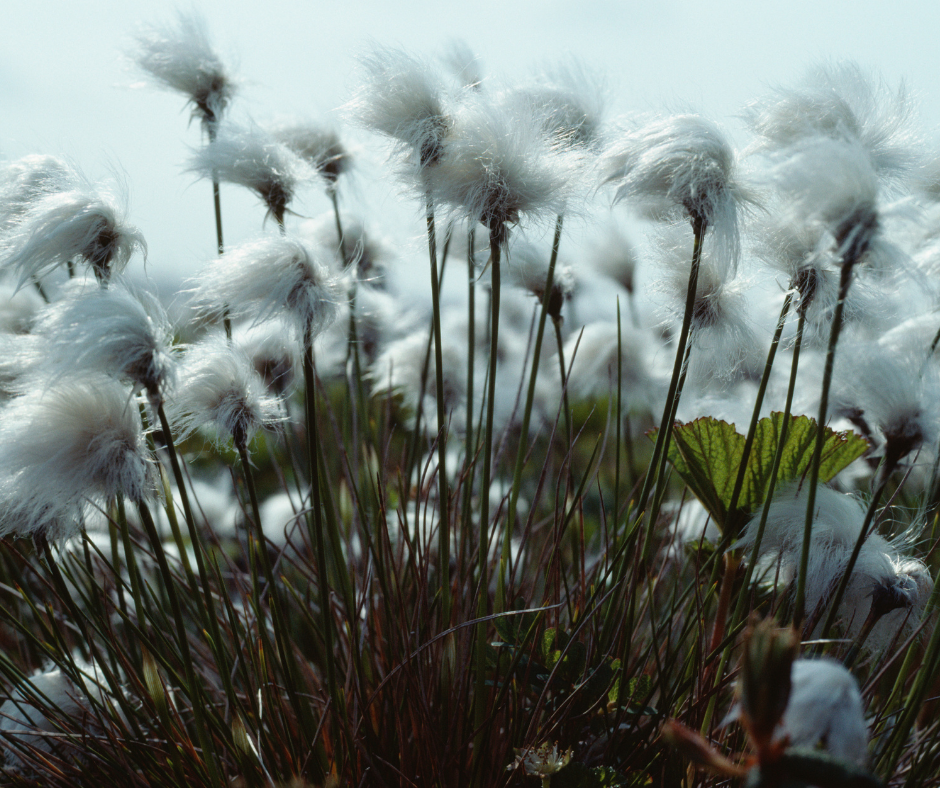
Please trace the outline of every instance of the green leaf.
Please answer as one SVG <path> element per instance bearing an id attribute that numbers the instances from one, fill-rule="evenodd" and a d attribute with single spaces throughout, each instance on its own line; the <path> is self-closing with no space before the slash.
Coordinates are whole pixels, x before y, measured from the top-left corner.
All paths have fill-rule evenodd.
<path id="1" fill-rule="evenodd" d="M 748 458 L 742 486 L 735 507 L 731 510 L 732 499 L 746 440 L 731 424 L 706 416 L 686 424 L 676 424 L 667 457 L 676 470 L 709 513 L 719 529 L 734 536 L 746 522 L 763 504 L 770 485 L 773 461 L 784 425 L 784 414 L 774 413 L 757 423 L 753 445 Z M 809 471 L 816 435 L 816 422 L 806 416 L 790 416 L 777 479 L 777 485 L 800 478 Z M 867 450 L 868 442 L 851 432 L 838 432 L 825 428 L 819 481 L 827 482 Z"/>

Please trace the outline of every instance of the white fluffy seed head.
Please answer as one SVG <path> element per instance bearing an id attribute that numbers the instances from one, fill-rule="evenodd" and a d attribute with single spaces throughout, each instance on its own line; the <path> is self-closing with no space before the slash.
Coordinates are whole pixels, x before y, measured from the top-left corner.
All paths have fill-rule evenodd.
<path id="1" fill-rule="evenodd" d="M 296 154 L 315 170 L 326 182 L 328 188 L 333 190 L 340 175 L 347 172 L 352 164 L 350 154 L 342 143 L 336 130 L 331 127 L 308 122 L 294 121 L 273 125 L 270 130 L 273 137 Z"/>
<path id="2" fill-rule="evenodd" d="M 123 270 L 135 250 L 139 249 L 146 255 L 146 243 L 140 231 L 127 222 L 115 196 L 102 188 L 98 188 L 82 177 L 77 175 L 68 190 L 37 194 L 15 223 L 0 238 L 0 266 L 18 276 L 19 286 L 33 279 L 40 279 L 51 271 L 77 259 L 85 263 L 100 281 L 107 282 L 111 275 Z"/>
<path id="3" fill-rule="evenodd" d="M 355 122 L 372 131 L 392 138 L 410 155 L 412 162 L 420 171 L 436 164 L 442 155 L 442 142 L 450 124 L 443 77 L 432 66 L 397 49 L 377 46 L 368 54 L 360 58 L 363 74 L 360 89 L 347 106 L 347 112 Z"/>
<path id="4" fill-rule="evenodd" d="M 106 289 L 77 284 L 68 289 L 64 297 L 42 309 L 36 317 L 33 333 L 39 341 L 37 348 L 39 373 L 53 382 L 77 371 L 105 374 L 130 383 L 137 390 L 144 390 L 153 398 L 160 399 L 175 380 L 176 362 L 172 344 L 172 329 L 165 311 L 159 301 L 151 294 L 132 288 L 128 282 L 120 281 Z"/>
<path id="5" fill-rule="evenodd" d="M 17 224 L 35 202 L 45 196 L 68 190 L 80 182 L 80 177 L 74 169 L 61 158 L 48 155 L 28 155 L 5 166 L 0 172 L 0 237 Z"/>
<path id="6" fill-rule="evenodd" d="M 143 500 L 153 494 L 154 484 L 152 461 L 147 451 L 137 404 L 126 388 L 104 376 L 86 376 L 60 382 L 26 396 L 17 397 L 6 405 L 0 419 L 0 499 L 2 503 L 0 534 L 23 536 L 43 532 L 52 539 L 66 538 L 78 532 L 82 511 L 89 506 L 101 506 L 119 495 L 134 501 Z"/>
<path id="7" fill-rule="evenodd" d="M 721 264 L 733 272 L 739 256 L 738 208 L 755 200 L 735 178 L 735 156 L 721 129 L 715 124 L 698 115 L 688 114 L 653 120 L 626 133 L 608 148 L 602 168 L 604 181 L 616 184 L 615 201 L 627 200 L 637 204 L 655 218 L 671 220 L 682 217 L 703 221 L 710 230 Z"/>
<path id="8" fill-rule="evenodd" d="M 179 11 L 174 23 L 153 26 L 141 32 L 136 38 L 137 48 L 131 54 L 138 67 L 149 75 L 158 85 L 184 94 L 193 106 L 193 115 L 210 127 L 219 120 L 235 91 L 235 86 L 221 59 L 212 47 L 205 20 L 194 11 Z"/>
<path id="9" fill-rule="evenodd" d="M 506 109 L 488 101 L 476 100 L 463 105 L 454 117 L 453 125 L 444 142 L 444 154 L 429 176 L 435 199 L 452 207 L 459 216 L 483 223 L 501 243 L 506 241 L 508 226 L 518 223 L 524 216 L 533 219 L 564 213 L 582 162 L 580 155 L 561 148 L 544 133 L 538 118 L 525 114 L 510 114 Z"/>
<path id="10" fill-rule="evenodd" d="M 315 177 L 316 171 L 310 167 L 293 151 L 256 125 L 240 126 L 227 122 L 219 125 L 215 138 L 193 155 L 190 161 L 189 170 L 204 178 L 240 185 L 256 193 L 265 204 L 270 214 L 280 223 L 299 186 Z"/>
<path id="11" fill-rule="evenodd" d="M 278 399 L 267 394 L 264 382 L 245 353 L 227 342 L 223 336 L 212 335 L 187 347 L 180 371 L 180 383 L 169 404 L 168 415 L 174 427 L 184 436 L 192 434 L 196 429 L 207 428 L 215 433 L 217 445 L 233 439 L 237 447 L 247 445 L 259 428 L 272 426 L 282 420 L 280 403 Z"/>
<path id="12" fill-rule="evenodd" d="M 381 240 L 376 238 L 365 226 L 361 220 L 351 215 L 341 214 L 342 234 L 342 249 L 341 251 L 335 215 L 332 212 L 302 223 L 298 229 L 298 234 L 306 241 L 310 242 L 316 247 L 328 253 L 327 258 L 332 269 L 338 272 L 342 270 L 344 263 L 355 272 L 359 279 L 368 281 L 374 288 L 384 289 L 384 274 L 390 254 L 389 247 Z"/>
<path id="13" fill-rule="evenodd" d="M 892 544 L 876 533 L 868 537 L 862 547 L 837 615 L 851 638 L 858 635 L 872 611 L 889 610 L 881 619 L 866 644 L 866 648 L 876 651 L 885 647 L 894 639 L 910 633 L 919 621 L 929 594 L 924 592 L 929 577 L 923 564 L 914 559 L 900 557 Z M 864 512 L 856 498 L 822 486 L 817 489 L 816 508 L 813 522 L 805 589 L 807 613 L 811 614 L 830 599 L 844 572 L 863 525 Z M 779 491 L 771 506 L 760 548 L 760 562 L 775 571 L 778 565 L 783 582 L 795 581 L 800 561 L 807 504 L 806 493 L 792 489 Z M 756 535 L 757 523 L 756 519 L 749 523 L 737 545 L 749 556 Z"/>
<path id="14" fill-rule="evenodd" d="M 527 291 L 541 301 L 545 293 L 551 252 L 532 243 L 519 240 L 512 244 L 506 260 L 511 280 L 516 285 Z M 563 306 L 571 297 L 575 289 L 576 282 L 574 273 L 570 266 L 557 261 L 553 273 L 553 284 L 548 306 L 548 314 L 554 319 L 560 319 Z"/>
<path id="15" fill-rule="evenodd" d="M 770 95 L 749 105 L 745 111 L 745 117 L 758 137 L 757 150 L 778 154 L 808 138 L 819 136 L 862 145 L 875 169 L 881 176 L 897 177 L 916 167 L 920 158 L 917 152 L 920 142 L 914 127 L 913 103 L 903 84 L 895 90 L 865 74 L 856 63 L 821 64 L 811 69 L 801 83 L 792 88 L 778 88 Z"/>
<path id="16" fill-rule="evenodd" d="M 306 336 L 314 338 L 334 321 L 340 298 L 337 285 L 326 266 L 319 262 L 313 250 L 297 237 L 290 235 L 270 235 L 228 249 L 223 256 L 209 263 L 194 281 L 194 300 L 204 312 L 220 315 L 227 312 L 235 316 L 247 317 L 258 323 L 280 316 L 289 319 L 295 327 L 300 341 Z"/>

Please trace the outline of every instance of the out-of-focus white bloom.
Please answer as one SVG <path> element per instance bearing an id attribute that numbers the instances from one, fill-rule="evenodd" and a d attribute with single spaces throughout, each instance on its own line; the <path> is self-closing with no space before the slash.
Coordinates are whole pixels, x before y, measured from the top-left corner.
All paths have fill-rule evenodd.
<path id="1" fill-rule="evenodd" d="M 290 389 L 295 377 L 295 370 L 300 368 L 301 361 L 298 350 L 298 344 L 290 339 L 290 326 L 281 319 L 273 319 L 262 324 L 240 325 L 233 329 L 233 343 L 246 353 L 251 360 L 256 370 L 270 390 L 280 396 Z"/>
<path id="2" fill-rule="evenodd" d="M 29 331 L 35 316 L 44 303 L 40 295 L 32 288 L 18 289 L 9 282 L 0 282 L 0 334 L 23 334 Z"/>
<path id="3" fill-rule="evenodd" d="M 77 283 L 59 300 L 43 308 L 36 318 L 33 333 L 37 340 L 37 366 L 52 382 L 77 371 L 106 374 L 129 382 L 138 390 L 142 389 L 157 401 L 174 381 L 175 361 L 172 345 L 172 329 L 162 305 L 150 294 L 132 289 L 129 283 L 122 281 L 104 289 Z"/>
<path id="4" fill-rule="evenodd" d="M 194 299 L 205 312 L 253 318 L 256 324 L 279 316 L 288 318 L 294 325 L 299 338 L 314 338 L 335 319 L 339 298 L 336 285 L 328 269 L 318 261 L 312 250 L 295 235 L 271 235 L 227 249 L 223 256 L 209 263 L 194 280 Z"/>
<path id="5" fill-rule="evenodd" d="M 179 11 L 175 23 L 149 27 L 137 36 L 137 50 L 131 54 L 137 65 L 163 87 L 183 93 L 193 105 L 193 115 L 198 118 L 208 127 L 217 123 L 234 93 L 235 88 L 231 78 L 211 44 L 205 20 L 194 11 Z"/>
<path id="6" fill-rule="evenodd" d="M 99 668 L 93 663 L 86 666 L 79 665 L 82 688 L 77 687 L 59 667 L 25 678 L 13 691 L 10 698 L 0 708 L 0 734 L 6 742 L 5 756 L 6 766 L 20 774 L 31 773 L 30 763 L 33 752 L 39 757 L 52 755 L 71 763 L 80 762 L 83 744 L 88 738 L 103 735 L 101 721 L 106 719 L 109 693 Z M 93 709 L 89 698 L 93 699 L 97 708 Z"/>
<path id="7" fill-rule="evenodd" d="M 513 244 L 507 261 L 511 280 L 520 287 L 527 291 L 541 301 L 544 295 L 551 252 L 528 242 L 517 242 Z M 570 299 L 575 288 L 575 277 L 572 268 L 557 260 L 553 275 L 552 291 L 549 300 L 548 313 L 554 319 L 560 319 L 564 303 Z"/>
<path id="8" fill-rule="evenodd" d="M 617 185 L 614 201 L 628 200 L 642 206 L 655 218 L 672 220 L 686 217 L 703 222 L 712 232 L 717 259 L 724 270 L 735 271 L 739 253 L 738 207 L 754 200 L 735 178 L 735 158 L 733 150 L 718 126 L 698 115 L 687 114 L 654 120 L 625 134 L 609 148 L 603 168 L 605 182 L 613 182 Z"/>
<path id="9" fill-rule="evenodd" d="M 102 376 L 87 376 L 74 380 L 64 380 L 44 390 L 10 400 L 0 415 L 0 535 L 29 535 L 43 531 L 50 539 L 67 538 L 77 532 L 83 510 L 90 506 L 100 506 L 119 495 L 134 501 L 144 500 L 155 492 L 152 461 L 146 448 L 138 407 L 128 390 L 114 381 Z"/>
<path id="10" fill-rule="evenodd" d="M 919 163 L 918 147 L 920 140 L 914 129 L 914 115 L 912 99 L 902 84 L 895 92 L 882 81 L 876 82 L 865 74 L 856 63 L 821 64 L 811 69 L 800 85 L 793 88 L 778 88 L 769 96 L 753 103 L 745 110 L 745 117 L 760 139 L 758 150 L 777 152 L 798 144 L 805 139 L 820 136 L 861 145 L 870 159 L 872 166 L 883 176 L 896 176 L 910 170 Z"/>
<path id="11" fill-rule="evenodd" d="M 313 178 L 315 172 L 293 151 L 256 125 L 238 126 L 231 123 L 219 124 L 216 137 L 194 154 L 188 168 L 199 176 L 242 186 L 256 193 L 265 204 L 270 214 L 280 225 L 288 205 L 294 198 L 298 185 Z"/>
<path id="12" fill-rule="evenodd" d="M 360 59 L 364 72 L 363 84 L 346 108 L 354 120 L 368 129 L 396 140 L 413 158 L 413 163 L 421 170 L 436 165 L 442 154 L 443 139 L 450 124 L 443 79 L 432 66 L 396 49 L 385 47 L 375 47 L 372 52 Z"/>
<path id="13" fill-rule="evenodd" d="M 696 293 L 691 318 L 689 377 L 692 382 L 727 381 L 761 375 L 764 359 L 748 317 L 745 293 L 749 283 L 738 279 L 727 282 L 723 277 L 723 265 L 715 250 L 706 247 L 701 256 Z M 658 284 L 668 299 L 667 308 L 680 322 L 686 302 L 690 271 L 690 252 L 685 239 L 686 233 L 663 233 L 660 246 L 663 275 Z"/>
<path id="14" fill-rule="evenodd" d="M 868 760 L 868 732 L 860 690 L 854 676 L 840 662 L 824 658 L 820 659 L 797 659 L 793 661 L 791 671 L 791 689 L 786 709 L 774 732 L 774 741 L 788 739 L 792 747 L 812 750 L 820 746 L 830 755 L 838 760 L 864 767 Z M 726 724 L 741 717 L 741 706 L 736 702 L 723 722 Z"/>
<path id="15" fill-rule="evenodd" d="M 458 215 L 484 224 L 501 244 L 505 242 L 509 225 L 517 224 L 524 215 L 533 218 L 564 213 L 582 157 L 562 149 L 546 135 L 537 116 L 510 114 L 505 108 L 487 101 L 477 100 L 464 104 L 453 117 L 453 125 L 445 140 L 444 152 L 431 175 L 436 199 L 454 208 Z"/>
<path id="16" fill-rule="evenodd" d="M 479 57 L 474 53 L 466 42 L 461 40 L 455 40 L 450 43 L 449 51 L 443 56 L 443 61 L 455 74 L 463 87 L 471 89 L 479 89 L 483 82 L 484 76 Z"/>
<path id="17" fill-rule="evenodd" d="M 179 375 L 180 384 L 169 402 L 170 423 L 185 436 L 202 427 L 214 428 L 218 444 L 233 438 L 236 447 L 245 447 L 259 428 L 270 426 L 282 420 L 279 399 L 268 395 L 263 381 L 244 352 L 232 346 L 223 336 L 212 335 L 186 348 Z"/>
<path id="18" fill-rule="evenodd" d="M 360 280 L 368 281 L 371 286 L 380 289 L 384 288 L 383 276 L 390 253 L 386 245 L 369 231 L 359 219 L 345 214 L 341 215 L 343 237 L 342 241 L 343 247 L 341 254 L 335 215 L 331 213 L 303 222 L 297 230 L 298 236 L 322 249 L 330 251 L 329 263 L 334 270 L 339 271 L 344 263 L 354 270 Z"/>
<path id="19" fill-rule="evenodd" d="M 106 282 L 112 274 L 123 270 L 135 250 L 139 249 L 146 255 L 146 242 L 138 229 L 127 222 L 116 198 L 106 190 L 98 188 L 77 174 L 67 190 L 38 194 L 0 238 L 0 266 L 17 274 L 20 286 L 31 279 L 40 279 L 49 272 L 77 259 L 87 264 L 99 280 Z"/>
<path id="20" fill-rule="evenodd" d="M 564 347 L 565 359 L 571 366 L 568 382 L 569 391 L 575 399 L 586 400 L 598 397 L 610 397 L 613 403 L 617 395 L 618 383 L 618 335 L 616 323 L 593 322 L 567 339 Z M 650 333 L 622 323 L 620 341 L 621 360 L 619 382 L 624 413 L 647 412 L 659 398 L 658 387 L 650 373 L 650 354 L 658 343 Z"/>
<path id="21" fill-rule="evenodd" d="M 638 261 L 638 256 L 635 248 L 628 238 L 613 224 L 609 224 L 591 248 L 589 262 L 596 271 L 620 284 L 631 296 L 634 292 L 635 286 L 635 274 Z"/>
<path id="22" fill-rule="evenodd" d="M 894 546 L 878 534 L 871 534 L 864 543 L 838 611 L 839 620 L 846 626 L 849 636 L 858 636 L 871 615 L 878 620 L 865 646 L 875 651 L 885 648 L 897 637 L 903 638 L 918 624 L 933 585 L 924 565 L 919 561 L 899 556 Z M 806 579 L 806 609 L 810 615 L 822 604 L 828 603 L 843 574 L 860 533 L 865 513 L 854 497 L 820 486 L 817 493 Z M 771 505 L 760 549 L 760 561 L 774 573 L 778 564 L 783 582 L 795 581 L 800 561 L 807 505 L 805 492 L 780 491 Z M 736 546 L 748 553 L 756 536 L 757 518 L 748 524 Z"/>
<path id="23" fill-rule="evenodd" d="M 545 132 L 563 144 L 585 149 L 595 149 L 600 145 L 603 120 L 606 104 L 606 98 L 601 82 L 578 61 L 569 60 L 544 71 L 539 77 L 530 84 L 506 91 L 498 100 L 513 112 L 521 111 L 540 119 Z"/>
<path id="24" fill-rule="evenodd" d="M 337 180 L 341 174 L 348 172 L 351 165 L 351 158 L 335 129 L 328 126 L 322 126 L 309 122 L 294 122 L 275 125 L 270 128 L 272 136 L 279 142 L 286 146 L 312 167 L 325 181 L 329 190 L 335 189 Z"/>

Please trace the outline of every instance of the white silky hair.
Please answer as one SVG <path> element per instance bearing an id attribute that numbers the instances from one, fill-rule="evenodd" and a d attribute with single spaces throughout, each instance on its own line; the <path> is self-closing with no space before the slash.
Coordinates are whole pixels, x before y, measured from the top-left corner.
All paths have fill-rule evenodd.
<path id="1" fill-rule="evenodd" d="M 295 235 L 272 234 L 229 248 L 221 257 L 209 262 L 191 282 L 194 303 L 205 314 L 219 316 L 227 313 L 235 317 L 245 317 L 259 323 L 279 317 L 287 318 L 294 327 L 298 340 L 302 341 L 307 331 L 313 339 L 334 321 L 341 298 L 339 287 L 327 267 L 320 262 L 314 249 Z"/>
<path id="2" fill-rule="evenodd" d="M 127 387 L 100 375 L 69 378 L 7 402 L 0 417 L 0 535 L 24 536 L 43 532 L 52 539 L 67 538 L 78 532 L 82 512 L 121 495 L 136 502 L 152 496 L 155 486 L 153 462 L 146 447 L 138 406 Z"/>
<path id="3" fill-rule="evenodd" d="M 136 38 L 137 49 L 130 54 L 137 66 L 161 86 L 184 94 L 194 106 L 193 114 L 206 123 L 217 121 L 235 93 L 235 83 L 212 45 L 205 20 L 194 10 L 188 12 L 180 10 L 174 23 L 151 26 L 141 31 Z"/>
<path id="4" fill-rule="evenodd" d="M 227 121 L 219 123 L 216 137 L 190 157 L 189 170 L 201 177 L 242 186 L 256 193 L 273 214 L 281 200 L 285 206 L 291 202 L 299 186 L 318 177 L 317 172 L 293 151 L 255 123 L 240 125 Z"/>
<path id="5" fill-rule="evenodd" d="M 67 191 L 79 181 L 80 177 L 73 166 L 58 156 L 34 154 L 25 156 L 7 164 L 0 171 L 0 237 L 17 224 L 35 201 L 50 194 Z"/>
<path id="6" fill-rule="evenodd" d="M 221 334 L 211 334 L 185 348 L 179 374 L 179 384 L 168 402 L 168 416 L 172 426 L 184 438 L 198 429 L 207 427 L 214 435 L 214 441 L 218 446 L 227 443 L 231 438 L 248 444 L 259 428 L 272 426 L 283 419 L 280 399 L 268 394 L 265 384 L 245 352 L 233 346 Z"/>
<path id="7" fill-rule="evenodd" d="M 351 156 L 343 144 L 335 127 L 310 121 L 294 120 L 272 124 L 268 128 L 274 139 L 286 146 L 320 174 L 329 184 L 333 184 L 340 174 L 347 172 L 351 165 Z"/>
<path id="8" fill-rule="evenodd" d="M 19 288 L 31 280 L 39 280 L 52 271 L 76 259 L 83 260 L 102 280 L 123 270 L 134 252 L 139 249 L 146 259 L 147 246 L 142 233 L 127 221 L 117 197 L 105 188 L 99 188 L 81 176 L 66 190 L 39 194 L 19 217 L 15 224 L 0 236 L 0 268 L 12 272 L 17 278 Z"/>
<path id="9" fill-rule="evenodd" d="M 851 637 L 859 634 L 870 612 L 873 594 L 880 588 L 892 589 L 896 596 L 905 600 L 904 606 L 883 616 L 866 642 L 867 650 L 880 651 L 894 640 L 908 635 L 918 623 L 929 595 L 928 585 L 929 577 L 921 561 L 900 556 L 894 545 L 878 534 L 872 534 L 864 542 L 837 614 Z M 856 497 L 820 485 L 817 492 L 805 586 L 806 609 L 810 614 L 829 599 L 844 572 L 861 530 L 865 513 Z M 779 565 L 782 582 L 795 581 L 799 567 L 806 515 L 807 495 L 791 487 L 779 491 L 771 505 L 760 547 L 759 564 L 773 574 Z M 755 517 L 746 527 L 736 545 L 749 557 L 755 538 L 759 518 Z"/>
<path id="10" fill-rule="evenodd" d="M 110 693 L 99 667 L 93 662 L 85 664 L 77 660 L 82 688 L 77 687 L 61 668 L 55 667 L 25 678 L 14 688 L 9 698 L 0 707 L 0 733 L 7 743 L 5 750 L 5 765 L 18 774 L 30 774 L 29 758 L 18 747 L 74 761 L 81 761 L 79 742 L 73 739 L 72 745 L 64 744 L 68 736 L 61 732 L 57 719 L 80 725 L 82 737 L 102 735 L 102 710 L 107 708 Z M 96 709 L 92 709 L 90 698 L 94 699 Z"/>
<path id="11" fill-rule="evenodd" d="M 735 272 L 740 252 L 739 210 L 754 202 L 756 197 L 737 179 L 735 153 L 720 127 L 700 115 L 685 114 L 653 119 L 624 132 L 607 149 L 602 166 L 602 182 L 616 184 L 614 203 L 626 200 L 646 210 L 653 218 L 673 220 L 698 216 L 707 222 L 711 242 L 714 246 L 723 274 Z"/>
<path id="12" fill-rule="evenodd" d="M 480 222 L 489 227 L 512 225 L 525 218 L 533 221 L 568 212 L 577 184 L 577 177 L 582 170 L 583 155 L 568 150 L 547 136 L 537 115 L 512 113 L 486 98 L 478 97 L 464 103 L 453 116 L 453 124 L 445 140 L 443 156 L 428 176 L 435 199 L 449 206 L 457 217 Z"/>
<path id="13" fill-rule="evenodd" d="M 58 300 L 42 308 L 37 314 L 33 328 L 36 372 L 42 378 L 54 382 L 77 371 L 102 373 L 131 383 L 136 390 L 145 389 L 150 396 L 160 397 L 175 383 L 176 363 L 172 327 L 163 307 L 156 297 L 122 279 L 105 289 L 88 282 L 72 281 Z"/>
<path id="14" fill-rule="evenodd" d="M 858 143 L 864 149 L 876 171 L 883 177 L 898 177 L 916 169 L 922 158 L 920 151 L 922 141 L 916 129 L 913 100 L 903 84 L 893 90 L 883 81 L 866 74 L 856 62 L 821 63 L 811 68 L 801 82 L 794 86 L 776 88 L 767 96 L 751 103 L 745 110 L 744 117 L 758 138 L 752 149 L 774 155 L 808 138 L 822 135 L 833 139 Z"/>

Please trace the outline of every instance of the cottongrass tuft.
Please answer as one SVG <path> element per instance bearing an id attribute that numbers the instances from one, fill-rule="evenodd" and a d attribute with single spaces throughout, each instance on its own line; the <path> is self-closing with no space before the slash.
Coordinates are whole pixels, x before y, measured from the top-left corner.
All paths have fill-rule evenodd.
<path id="1" fill-rule="evenodd" d="M 351 156 L 334 128 L 309 122 L 294 121 L 277 124 L 270 127 L 270 131 L 275 140 L 283 144 L 311 166 L 325 180 L 328 190 L 334 190 L 339 176 L 348 172 L 351 166 Z"/>
<path id="2" fill-rule="evenodd" d="M 215 433 L 215 444 L 222 445 L 233 439 L 237 448 L 246 448 L 259 428 L 273 426 L 282 420 L 283 409 L 279 399 L 268 394 L 264 382 L 245 353 L 232 345 L 222 336 L 213 334 L 186 348 L 179 375 L 180 383 L 168 405 L 168 417 L 183 438 L 202 428 L 206 428 Z"/>
<path id="3" fill-rule="evenodd" d="M 0 173 L 0 237 L 18 223 L 33 204 L 42 197 L 69 190 L 80 181 L 80 177 L 72 166 L 59 157 L 48 155 L 28 155 L 6 165 Z"/>
<path id="4" fill-rule="evenodd" d="M 312 250 L 302 240 L 292 235 L 271 235 L 228 249 L 222 257 L 209 263 L 194 280 L 193 298 L 203 311 L 212 314 L 228 313 L 237 317 L 249 317 L 258 323 L 280 316 L 289 319 L 295 327 L 299 340 L 314 338 L 334 321 L 340 299 L 337 286 L 327 267 L 320 263 Z"/>
<path id="5" fill-rule="evenodd" d="M 712 232 L 722 266 L 733 272 L 737 264 L 740 248 L 738 209 L 753 203 L 755 198 L 736 178 L 735 155 L 722 130 L 714 123 L 698 115 L 686 114 L 653 120 L 626 133 L 609 147 L 602 165 L 603 182 L 616 184 L 614 203 L 627 200 L 641 206 L 654 218 L 672 220 L 686 217 L 703 222 Z"/>
<path id="6" fill-rule="evenodd" d="M 920 561 L 899 556 L 895 546 L 878 534 L 871 534 L 863 544 L 838 612 L 838 617 L 851 637 L 859 636 L 871 616 L 877 622 L 864 647 L 876 652 L 882 650 L 897 638 L 904 638 L 918 624 L 932 586 L 928 572 Z M 806 578 L 806 610 L 809 615 L 823 612 L 821 606 L 828 603 L 845 570 L 860 533 L 865 513 L 853 496 L 820 486 L 817 493 Z M 760 562 L 772 572 L 779 565 L 782 581 L 795 580 L 800 560 L 806 516 L 806 491 L 798 492 L 791 489 L 779 492 L 771 505 L 760 549 Z M 757 524 L 756 518 L 745 529 L 736 547 L 749 551 L 755 539 Z"/>
<path id="7" fill-rule="evenodd" d="M 212 47 L 205 20 L 195 11 L 179 11 L 174 24 L 155 25 L 137 35 L 137 51 L 130 53 L 138 67 L 152 77 L 157 84 L 184 94 L 193 105 L 193 116 L 199 118 L 206 127 L 212 126 L 219 120 L 235 92 L 235 86 L 221 59 Z"/>
<path id="8" fill-rule="evenodd" d="M 41 391 L 11 399 L 0 415 L 0 535 L 26 536 L 40 533 L 51 539 L 69 538 L 78 532 L 85 509 L 102 507 L 118 496 L 137 502 L 154 495 L 154 469 L 145 441 L 137 404 L 125 387 L 103 376 L 87 376 L 63 381 Z"/>
<path id="9" fill-rule="evenodd" d="M 454 117 L 454 125 L 446 140 L 445 152 L 433 173 L 433 192 L 437 199 L 453 208 L 457 215 L 484 224 L 503 244 L 508 236 L 508 226 L 517 224 L 524 215 L 531 219 L 564 213 L 582 163 L 581 157 L 564 150 L 548 138 L 536 117 L 515 115 L 488 101 L 478 100 L 463 105 Z"/>
<path id="10" fill-rule="evenodd" d="M 68 289 L 63 297 L 43 309 L 36 318 L 33 333 L 39 341 L 38 345 L 40 373 L 54 382 L 78 370 L 106 374 L 131 383 L 135 390 L 145 390 L 153 400 L 159 401 L 174 382 L 176 369 L 172 327 L 162 305 L 152 294 L 134 289 L 127 281 L 114 282 L 108 289 L 90 288 L 80 282 Z"/>
<path id="11" fill-rule="evenodd" d="M 88 265 L 100 282 L 107 282 L 113 273 L 119 273 L 127 264 L 135 250 L 139 249 L 146 256 L 147 247 L 143 236 L 137 228 L 127 222 L 116 197 L 107 190 L 95 186 L 80 175 L 65 191 L 57 191 L 37 196 L 15 224 L 0 239 L 0 266 L 17 274 L 20 286 L 32 279 L 39 280 L 47 274 L 78 259 Z"/>
<path id="12" fill-rule="evenodd" d="M 421 170 L 435 165 L 441 158 L 443 151 L 443 141 L 450 124 L 445 86 L 442 77 L 432 66 L 401 51 L 390 47 L 375 47 L 372 52 L 359 59 L 365 75 L 356 96 L 347 104 L 347 111 L 354 121 L 372 131 L 391 138 L 399 143 L 403 149 L 413 156 L 413 163 Z"/>
<path id="13" fill-rule="evenodd" d="M 313 177 L 315 172 L 295 153 L 257 125 L 240 126 L 230 123 L 219 124 L 217 136 L 191 157 L 189 170 L 198 176 L 242 186 L 256 193 L 266 205 L 269 213 L 279 224 L 283 224 L 283 217 L 299 186 Z"/>

